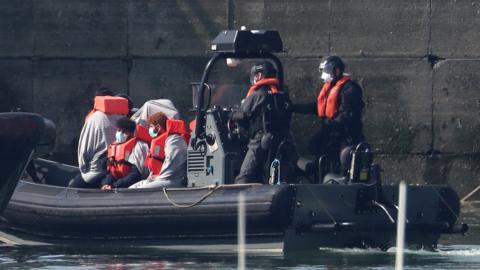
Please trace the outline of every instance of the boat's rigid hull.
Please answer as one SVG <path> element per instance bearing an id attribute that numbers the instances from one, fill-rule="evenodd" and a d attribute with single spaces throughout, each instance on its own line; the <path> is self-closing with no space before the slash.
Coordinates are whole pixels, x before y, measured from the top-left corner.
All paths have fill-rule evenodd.
<path id="1" fill-rule="evenodd" d="M 47 242 L 54 242 L 59 239 L 96 240 L 128 239 L 137 241 L 175 239 L 203 239 L 207 241 L 217 238 L 236 239 L 237 225 L 237 196 L 241 191 L 246 195 L 247 223 L 247 237 L 252 239 L 264 237 L 279 236 L 288 251 L 315 250 L 319 247 L 375 246 L 385 248 L 394 245 L 396 212 L 395 208 L 388 208 L 386 212 L 361 200 L 367 197 L 373 187 L 359 184 L 349 185 L 279 185 L 225 186 L 215 189 L 186 189 L 167 190 L 168 199 L 161 189 L 105 191 L 99 190 L 82 190 L 20 182 L 4 214 L 7 221 L 6 226 L 10 232 L 20 232 L 38 237 Z M 407 225 L 407 243 L 423 247 L 432 247 L 436 245 L 439 235 L 450 231 L 458 214 L 458 198 L 451 188 L 440 186 L 410 186 L 408 190 Z M 397 202 L 397 186 L 385 186 L 384 191 L 385 198 L 392 202 Z M 194 204 L 210 191 L 210 196 L 192 207 L 184 208 L 172 205 L 172 201 L 182 205 Z"/>

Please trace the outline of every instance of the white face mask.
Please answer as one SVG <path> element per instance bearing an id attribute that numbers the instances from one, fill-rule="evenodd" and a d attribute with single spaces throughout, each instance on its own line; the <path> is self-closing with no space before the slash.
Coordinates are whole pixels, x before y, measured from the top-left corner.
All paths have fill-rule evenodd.
<path id="1" fill-rule="evenodd" d="M 250 85 L 253 85 L 262 79 L 263 79 L 264 76 L 260 73 L 256 73 L 251 79 L 250 83 L 252 84 Z"/>
<path id="2" fill-rule="evenodd" d="M 122 143 L 126 141 L 127 137 L 127 135 L 120 131 L 117 131 L 116 134 L 116 142 L 118 143 Z"/>
<path id="3" fill-rule="evenodd" d="M 322 80 L 327 83 L 331 82 L 333 79 L 333 78 L 329 73 L 323 72 L 322 71 L 321 78 Z"/>
<path id="4" fill-rule="evenodd" d="M 153 138 L 155 138 L 158 134 L 158 132 L 155 132 L 155 128 L 153 127 L 149 127 L 149 135 Z"/>
<path id="5" fill-rule="evenodd" d="M 324 61 L 320 63 L 319 69 L 322 70 L 325 68 L 327 61 Z"/>

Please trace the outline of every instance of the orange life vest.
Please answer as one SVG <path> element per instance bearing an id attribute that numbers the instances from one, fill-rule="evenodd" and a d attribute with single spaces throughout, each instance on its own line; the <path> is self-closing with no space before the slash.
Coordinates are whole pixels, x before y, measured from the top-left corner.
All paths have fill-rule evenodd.
<path id="1" fill-rule="evenodd" d="M 136 130 L 135 137 L 142 141 L 143 141 L 150 145 L 152 139 L 150 135 L 149 134 L 148 128 L 145 127 L 139 124 L 136 125 Z"/>
<path id="2" fill-rule="evenodd" d="M 250 87 L 249 91 L 248 89 L 247 97 L 251 94 L 257 89 L 262 86 L 269 86 L 271 92 L 275 94 L 279 92 L 278 87 L 278 83 L 279 85 L 278 79 L 274 78 L 266 78 L 259 81 L 258 81 Z"/>
<path id="3" fill-rule="evenodd" d="M 333 118 L 337 112 L 339 103 L 339 97 L 340 91 L 343 85 L 349 81 L 350 81 L 350 77 L 344 75 L 332 88 L 329 82 L 324 84 L 317 98 L 317 112 L 319 117 Z"/>
<path id="4" fill-rule="evenodd" d="M 157 175 L 161 172 L 163 164 L 165 157 L 165 144 L 168 137 L 175 134 L 182 136 L 187 142 L 186 137 L 186 130 L 184 121 L 180 120 L 166 120 L 166 131 L 158 136 L 152 139 L 149 152 L 147 156 L 145 164 L 153 175 Z"/>
<path id="5" fill-rule="evenodd" d="M 107 163 L 107 169 L 109 173 L 117 179 L 123 178 L 129 174 L 131 170 L 131 164 L 127 161 L 133 150 L 138 140 L 134 137 L 123 143 L 118 143 L 114 142 L 108 146 L 107 155 L 108 160 Z"/>
<path id="6" fill-rule="evenodd" d="M 86 116 L 85 123 L 93 113 L 97 111 L 101 111 L 106 114 L 110 114 L 127 115 L 129 112 L 128 100 L 124 98 L 120 97 L 106 96 L 95 96 L 94 107 Z"/>
<path id="7" fill-rule="evenodd" d="M 192 132 L 195 130 L 196 124 L 196 119 L 192 119 L 194 120 L 190 121 L 189 126 L 189 131 Z"/>

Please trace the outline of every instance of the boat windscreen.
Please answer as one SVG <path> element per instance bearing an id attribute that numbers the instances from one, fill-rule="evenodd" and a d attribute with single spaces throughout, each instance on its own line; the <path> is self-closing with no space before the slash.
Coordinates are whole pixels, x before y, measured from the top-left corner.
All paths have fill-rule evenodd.
<path id="1" fill-rule="evenodd" d="M 250 78 L 252 66 L 267 61 L 266 59 L 261 59 L 254 58 L 250 59 L 234 59 L 237 61 L 235 65 L 231 66 L 228 65 L 226 60 L 216 62 L 211 69 L 208 81 L 206 82 L 206 86 L 204 94 L 204 109 L 217 105 L 223 108 L 229 108 L 239 106 L 241 102 L 245 97 L 250 87 Z M 192 108 L 196 109 L 198 95 L 200 86 L 200 82 L 192 83 Z"/>
<path id="2" fill-rule="evenodd" d="M 218 106 L 224 108 L 229 108 L 238 107 L 241 101 L 241 100 L 245 98 L 249 88 L 249 86 L 245 84 L 209 84 L 206 90 L 204 98 L 204 104 L 209 105 L 209 107 Z M 192 94 L 193 108 L 195 108 L 198 96 L 199 84 L 192 84 Z"/>

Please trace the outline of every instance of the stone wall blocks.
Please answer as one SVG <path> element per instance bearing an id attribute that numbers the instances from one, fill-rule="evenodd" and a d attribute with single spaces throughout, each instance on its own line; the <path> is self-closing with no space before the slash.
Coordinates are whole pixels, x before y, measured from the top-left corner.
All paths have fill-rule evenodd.
<path id="1" fill-rule="evenodd" d="M 33 7 L 33 0 L 26 0 L 22 1 L 2 1 L 0 4 L 0 57 L 6 57 L 29 56 L 33 54 L 34 46 L 34 31 L 33 29 L 34 25 L 33 16 L 34 12 Z"/>
<path id="2" fill-rule="evenodd" d="M 76 152 L 76 146 L 78 139 L 86 114 L 92 109 L 94 92 L 98 85 L 103 85 L 111 88 L 116 92 L 125 92 L 127 89 L 127 70 L 123 62 L 118 60 L 42 60 L 34 63 L 34 70 L 35 76 L 33 84 L 33 94 L 35 102 L 35 112 L 38 113 L 55 122 L 57 127 L 56 153 L 67 153 L 71 154 Z"/>
<path id="3" fill-rule="evenodd" d="M 0 112 L 10 111 L 20 109 L 29 112 L 35 111 L 34 101 L 35 101 L 32 91 L 33 75 L 33 71 L 32 62 L 28 60 L 19 60 L 7 59 L 9 60 L 2 59 L 0 62 Z"/>
<path id="4" fill-rule="evenodd" d="M 480 57 L 480 48 L 478 45 L 480 41 L 480 33 L 478 30 L 480 27 L 480 1 L 476 0 L 450 0 L 446 1 L 432 1 L 431 30 L 431 43 L 432 53 L 436 54 L 442 57 L 448 58 L 465 57 Z"/>
<path id="5" fill-rule="evenodd" d="M 362 56 L 380 55 L 385 56 L 422 56 L 428 53 L 429 31 L 429 1 L 419 0 L 403 1 L 387 0 L 358 1 L 352 0 L 343 0 L 339 1 L 331 1 L 331 11 L 330 52 L 345 55 L 343 54 Z"/>
<path id="6" fill-rule="evenodd" d="M 171 99 L 184 118 L 192 117 L 188 111 L 193 107 L 191 82 L 196 82 L 200 81 L 203 71 L 204 66 L 208 59 L 198 58 L 180 58 L 178 59 L 142 59 L 134 60 L 130 75 L 129 86 L 130 92 L 135 104 L 140 107 L 145 102 L 151 99 L 162 99 L 164 98 Z"/>
<path id="7" fill-rule="evenodd" d="M 181 57 L 204 56 L 209 47 L 209 43 L 220 31 L 228 28 L 227 23 L 227 15 L 228 1 L 219 0 L 199 1 L 175 1 L 171 0 L 155 1 L 138 1 L 128 0 L 128 40 L 129 52 L 134 55 L 153 56 L 177 56 Z"/>
<path id="8" fill-rule="evenodd" d="M 374 162 L 378 162 L 383 170 L 382 175 L 382 182 L 388 184 L 397 184 L 401 181 L 405 181 L 409 184 L 414 185 L 448 185 L 455 189 L 461 199 L 473 190 L 478 186 L 478 179 L 480 176 L 480 156 L 476 155 L 376 155 Z M 480 198 L 480 192 L 471 199 Z"/>
<path id="9" fill-rule="evenodd" d="M 423 153 L 430 149 L 432 140 L 431 125 L 431 70 L 428 62 L 424 59 L 406 59 L 384 58 L 380 59 L 360 58 L 350 59 L 346 58 L 347 72 L 352 74 L 354 80 L 358 82 L 363 89 L 363 96 L 365 104 L 364 117 L 364 132 L 369 142 L 381 153 L 399 154 L 416 153 Z"/>
<path id="10" fill-rule="evenodd" d="M 34 0 L 33 32 L 34 30 L 34 54 L 39 56 L 70 57 L 100 57 L 125 55 L 127 51 L 126 40 L 127 42 L 127 21 L 126 2 L 123 0 L 110 0 L 102 1 L 90 0 L 75 2 L 59 0 Z"/>
<path id="11" fill-rule="evenodd" d="M 480 139 L 478 135 L 480 131 L 480 97 L 478 83 L 480 76 L 478 72 L 480 68 L 480 60 L 445 60 L 441 64 L 436 66 L 434 70 L 433 91 L 433 113 L 434 131 L 435 135 L 434 140 L 434 145 L 435 149 L 445 153 L 480 153 Z"/>

